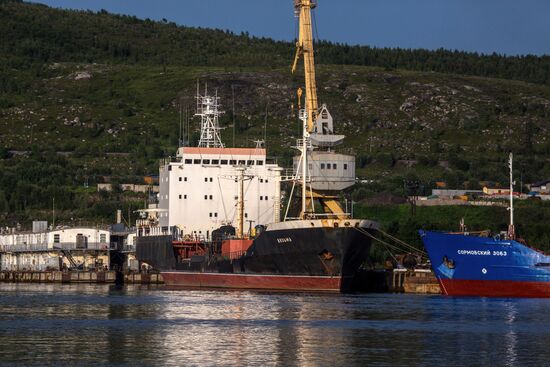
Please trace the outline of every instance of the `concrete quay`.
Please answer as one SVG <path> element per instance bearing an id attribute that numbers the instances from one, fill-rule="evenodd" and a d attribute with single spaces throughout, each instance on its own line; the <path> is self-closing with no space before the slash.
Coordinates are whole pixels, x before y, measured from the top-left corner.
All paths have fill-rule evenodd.
<path id="1" fill-rule="evenodd" d="M 405 293 L 430 294 L 441 294 L 440 286 L 432 270 L 428 269 L 416 269 L 412 270 L 406 269 L 395 269 L 387 273 L 387 279 L 388 287 L 390 292 Z"/>

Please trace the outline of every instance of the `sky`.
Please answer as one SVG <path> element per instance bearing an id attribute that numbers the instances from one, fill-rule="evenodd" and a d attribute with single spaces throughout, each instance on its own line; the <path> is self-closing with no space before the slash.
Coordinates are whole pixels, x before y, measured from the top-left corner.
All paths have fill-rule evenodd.
<path id="1" fill-rule="evenodd" d="M 550 0 L 318 0 L 319 5 L 315 12 L 318 38 L 335 42 L 383 47 L 418 48 L 434 49 L 441 48 L 485 53 L 550 55 Z M 252 35 L 269 37 L 280 40 L 292 40 L 296 34 L 296 27 L 293 15 L 293 0 L 32 0 L 54 7 L 98 10 L 105 9 L 112 13 L 127 14 L 158 20 L 165 18 L 180 25 L 227 29 L 237 32 L 247 31 Z"/>

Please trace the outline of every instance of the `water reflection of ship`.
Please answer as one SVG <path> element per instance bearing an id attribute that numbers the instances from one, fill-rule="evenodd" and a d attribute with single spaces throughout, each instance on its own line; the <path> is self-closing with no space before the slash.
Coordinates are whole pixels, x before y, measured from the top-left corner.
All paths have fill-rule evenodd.
<path id="1" fill-rule="evenodd" d="M 304 57 L 305 85 L 305 109 L 298 109 L 303 132 L 295 147 L 301 154 L 294 158 L 293 170 L 288 173 L 267 159 L 266 151 L 259 145 L 254 148 L 226 148 L 220 139 L 218 119 L 219 112 L 219 98 L 206 94 L 197 96 L 198 108 L 197 116 L 201 117 L 201 137 L 198 147 L 179 147 L 176 159 L 163 160 L 160 167 L 160 185 L 159 208 L 154 212 L 156 219 L 144 222 L 145 226 L 138 226 L 137 251 L 138 258 L 161 271 L 166 284 L 179 286 L 295 290 L 339 291 L 349 290 L 356 271 L 367 258 L 370 250 L 370 239 L 379 226 L 370 220 L 352 219 L 339 203 L 336 196 L 340 191 L 353 185 L 355 176 L 355 157 L 331 151 L 334 147 L 342 142 L 343 136 L 333 134 L 333 120 L 326 106 L 318 107 L 315 80 L 311 23 L 311 9 L 316 5 L 310 0 L 294 2 L 300 21 L 300 36 L 293 71 L 300 57 Z M 281 222 L 281 182 L 292 183 L 288 205 Z M 245 234 L 245 221 L 258 225 Z M 300 208 L 293 212 L 292 202 L 300 202 Z M 300 104 L 302 95 L 301 88 L 298 93 Z M 158 226 L 150 226 L 157 220 Z"/>

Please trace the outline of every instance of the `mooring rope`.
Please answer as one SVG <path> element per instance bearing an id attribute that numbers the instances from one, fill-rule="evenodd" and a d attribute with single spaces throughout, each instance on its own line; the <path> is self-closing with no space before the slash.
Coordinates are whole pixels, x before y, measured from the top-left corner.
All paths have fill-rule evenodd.
<path id="1" fill-rule="evenodd" d="M 379 231 L 382 235 L 386 236 L 396 242 L 414 251 L 415 252 L 417 252 L 424 256 L 428 256 L 426 252 L 415 247 L 391 235 L 386 232 L 382 231 L 383 230 L 378 229 L 378 233 Z"/>
<path id="2" fill-rule="evenodd" d="M 361 233 L 385 246 L 389 253 L 392 258 L 397 262 L 397 260 L 393 254 L 390 250 L 390 248 L 397 251 L 403 251 L 403 248 L 391 244 L 371 234 L 367 231 L 361 228 L 352 227 Z M 422 257 L 427 257 L 425 252 L 418 249 L 400 240 L 395 242 L 402 244 L 411 249 Z M 388 234 L 388 238 L 394 239 L 396 238 Z M 387 234 L 379 230 L 383 234 Z"/>

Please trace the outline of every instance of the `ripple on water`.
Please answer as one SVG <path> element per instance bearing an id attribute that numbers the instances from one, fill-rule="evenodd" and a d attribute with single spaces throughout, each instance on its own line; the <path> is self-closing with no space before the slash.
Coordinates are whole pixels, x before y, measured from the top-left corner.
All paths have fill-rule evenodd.
<path id="1" fill-rule="evenodd" d="M 85 285 L 0 284 L 0 365 L 163 365 L 167 366 L 192 365 L 330 366 L 459 365 L 545 365 L 549 361 L 550 315 L 547 311 L 549 300 L 462 298 L 384 294 L 362 295 L 342 295 L 263 293 L 228 291 L 178 291 L 136 286 L 124 287 Z"/>

